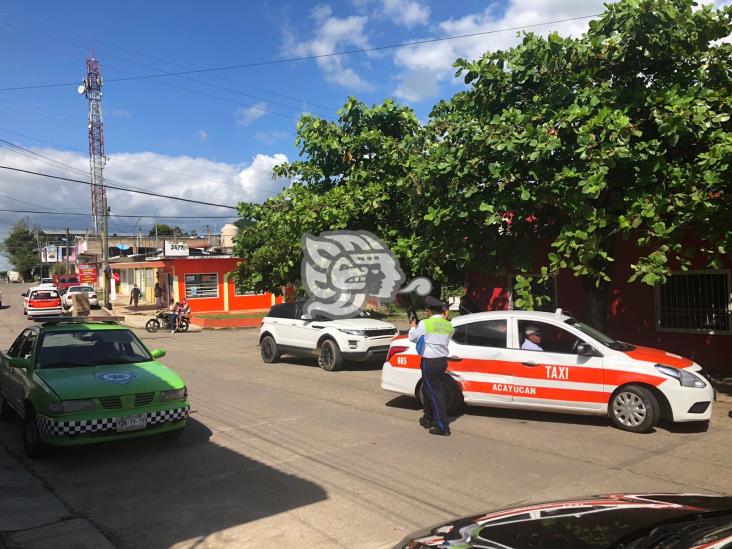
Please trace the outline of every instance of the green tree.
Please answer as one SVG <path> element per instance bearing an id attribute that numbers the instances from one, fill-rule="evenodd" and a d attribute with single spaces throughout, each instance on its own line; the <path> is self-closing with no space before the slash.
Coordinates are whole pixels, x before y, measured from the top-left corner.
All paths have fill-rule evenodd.
<path id="1" fill-rule="evenodd" d="M 174 236 L 174 232 L 175 228 L 169 225 L 160 223 L 155 223 L 149 232 L 149 236 L 154 236 L 156 235 L 160 237 L 163 236 Z M 180 234 L 180 230 L 178 228 L 178 234 Z"/>
<path id="2" fill-rule="evenodd" d="M 435 206 L 426 218 L 435 226 L 434 239 L 446 234 L 442 247 L 454 250 L 467 241 L 461 268 L 488 262 L 530 272 L 542 264 L 545 277 L 566 268 L 586 281 L 587 317 L 601 327 L 609 304 L 610 270 L 617 239 L 632 239 L 641 257 L 630 269 L 630 279 L 653 285 L 664 282 L 674 263 L 686 268 L 694 251 L 683 246 L 692 234 L 707 242 L 702 251 L 712 267 L 730 250 L 732 229 L 730 105 L 732 46 L 715 41 L 730 35 L 732 7 L 717 11 L 708 6 L 693 12 L 693 0 L 628 0 L 609 5 L 605 14 L 591 25 L 587 34 L 577 39 L 526 34 L 518 47 L 486 54 L 476 61 L 457 60 L 456 67 L 470 88 L 435 107 L 430 125 L 434 142 L 421 179 L 431 181 L 425 198 Z M 531 307 L 530 285 L 520 279 L 520 304 Z M 551 242 L 550 252 L 541 249 L 542 239 Z"/>
<path id="3" fill-rule="evenodd" d="M 719 40 L 730 35 L 732 8 L 692 10 L 693 0 L 625 0 L 608 6 L 606 13 L 579 39 L 527 34 L 516 48 L 488 53 L 476 61 L 457 60 L 456 67 L 469 88 L 434 107 L 427 126 L 421 126 L 410 110 L 388 101 L 371 109 L 351 98 L 334 123 L 306 115 L 299 124 L 297 141 L 303 160 L 277 167 L 276 174 L 293 178 L 299 183 L 263 204 L 243 204 L 239 209 L 245 224 L 237 240 L 239 253 L 246 259 L 238 273 L 244 286 L 262 290 L 299 280 L 300 234 L 342 228 L 372 230 L 392 246 L 408 275 L 427 275 L 440 284 L 462 282 L 466 270 L 531 273 L 541 269 L 543 279 L 566 268 L 586 282 L 587 319 L 602 327 L 608 307 L 611 269 L 617 242 L 631 239 L 641 258 L 630 267 L 629 279 L 651 285 L 663 282 L 674 264 L 687 269 L 692 254 L 701 252 L 713 267 L 730 251 L 732 232 L 730 101 L 732 45 Z M 517 279 L 518 306 L 533 307 L 530 278 Z M 700 251 L 684 247 L 691 235 L 705 242 Z"/>
<path id="4" fill-rule="evenodd" d="M 38 236 L 44 236 L 43 232 L 37 227 L 31 227 L 28 220 L 24 219 L 15 223 L 8 236 L 1 245 L 2 251 L 8 258 L 15 269 L 21 273 L 24 279 L 29 280 L 31 277 L 31 270 L 39 267 L 40 261 L 40 257 L 38 247 Z"/>
<path id="5" fill-rule="evenodd" d="M 362 229 L 373 231 L 393 247 L 414 249 L 408 243 L 411 239 L 409 201 L 406 196 L 405 185 L 415 161 L 413 146 L 419 141 L 422 128 L 412 110 L 389 101 L 370 107 L 351 98 L 339 113 L 338 121 L 325 121 L 313 116 L 303 116 L 298 125 L 297 145 L 304 159 L 275 167 L 274 175 L 296 180 L 292 187 L 261 204 L 249 203 L 240 205 L 239 233 L 236 238 L 236 253 L 245 259 L 238 271 L 240 286 L 252 290 L 277 292 L 282 285 L 299 282 L 301 257 L 300 240 L 303 233 L 318 234 L 325 230 Z"/>

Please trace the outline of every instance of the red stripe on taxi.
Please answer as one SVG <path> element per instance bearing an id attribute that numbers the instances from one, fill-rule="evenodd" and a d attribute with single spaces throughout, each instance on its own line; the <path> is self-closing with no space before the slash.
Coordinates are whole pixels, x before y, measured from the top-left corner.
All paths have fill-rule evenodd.
<path id="1" fill-rule="evenodd" d="M 599 391 L 585 391 L 581 390 L 515 385 L 503 383 L 468 381 L 463 381 L 463 391 L 478 392 L 490 394 L 494 394 L 509 395 L 518 397 L 579 402 L 607 403 L 611 394 Z"/>
<path id="2" fill-rule="evenodd" d="M 591 383 L 600 385 L 619 386 L 629 383 L 645 383 L 653 386 L 657 386 L 664 382 L 667 378 L 639 373 L 608 369 L 547 364 L 541 364 L 530 367 L 524 366 L 517 362 L 497 360 L 466 359 L 448 362 L 448 371 L 459 373 L 477 373 L 513 376 L 518 379 L 546 379 L 582 383 Z M 400 355 L 392 356 L 389 362 L 394 367 L 410 369 L 420 369 L 420 357 L 416 355 Z"/>

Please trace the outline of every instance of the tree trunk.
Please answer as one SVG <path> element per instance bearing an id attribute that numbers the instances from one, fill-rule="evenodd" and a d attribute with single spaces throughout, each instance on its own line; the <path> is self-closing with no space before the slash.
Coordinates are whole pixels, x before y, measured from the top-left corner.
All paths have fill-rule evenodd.
<path id="1" fill-rule="evenodd" d="M 607 323 L 611 293 L 611 286 L 606 283 L 596 287 L 593 281 L 587 280 L 585 284 L 585 299 L 584 316 L 583 320 L 597 329 L 605 331 Z"/>

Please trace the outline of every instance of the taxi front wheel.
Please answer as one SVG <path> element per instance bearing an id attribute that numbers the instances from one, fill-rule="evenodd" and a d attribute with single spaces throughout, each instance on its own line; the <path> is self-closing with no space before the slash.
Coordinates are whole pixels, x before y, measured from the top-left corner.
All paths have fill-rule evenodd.
<path id="1" fill-rule="evenodd" d="M 40 436 L 35 412 L 32 408 L 28 408 L 24 419 L 23 430 L 23 443 L 26 456 L 31 459 L 40 459 L 49 455 L 49 447 L 41 440 Z"/>
<path id="2" fill-rule="evenodd" d="M 653 393 L 644 387 L 637 385 L 629 385 L 621 388 L 613 395 L 609 407 L 609 414 L 611 421 L 616 427 L 630 432 L 643 433 L 650 432 L 660 416 L 660 408 L 657 400 Z"/>

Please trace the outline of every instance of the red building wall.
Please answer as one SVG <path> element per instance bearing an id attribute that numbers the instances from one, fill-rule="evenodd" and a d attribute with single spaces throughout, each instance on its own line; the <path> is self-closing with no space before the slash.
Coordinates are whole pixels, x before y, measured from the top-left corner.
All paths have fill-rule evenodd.
<path id="1" fill-rule="evenodd" d="M 185 274 L 197 274 L 216 273 L 218 278 L 218 298 L 190 298 L 188 301 L 193 312 L 217 312 L 224 311 L 226 302 L 224 296 L 228 294 L 228 301 L 229 311 L 248 311 L 262 309 L 268 309 L 272 303 L 272 294 L 268 293 L 257 295 L 236 296 L 233 272 L 240 260 L 236 258 L 220 258 L 188 259 L 182 258 L 169 260 L 173 274 L 178 279 L 178 292 L 181 297 L 185 296 Z M 281 298 L 277 298 L 276 302 L 281 302 Z"/>
<path id="2" fill-rule="evenodd" d="M 614 338 L 636 344 L 655 347 L 691 358 L 707 369 L 728 374 L 732 373 L 732 334 L 715 334 L 672 332 L 661 331 L 656 328 L 656 296 L 655 289 L 641 282 L 627 283 L 631 274 L 630 265 L 638 259 L 638 250 L 633 240 L 617 242 L 611 276 L 613 281 L 612 296 L 607 318 L 605 331 Z M 467 278 L 467 300 L 478 304 L 482 310 L 499 310 L 511 308 L 509 276 L 486 276 L 479 273 L 470 273 Z M 557 306 L 581 317 L 584 310 L 583 296 L 584 281 L 573 276 L 571 271 L 561 271 L 556 282 Z M 705 269 L 704 261 L 699 260 L 692 264 L 692 269 Z M 732 259 L 728 258 L 723 268 L 732 268 Z"/>

